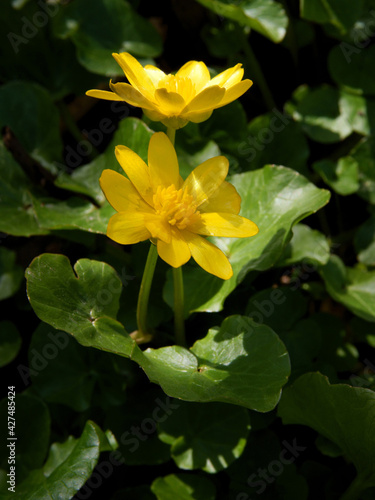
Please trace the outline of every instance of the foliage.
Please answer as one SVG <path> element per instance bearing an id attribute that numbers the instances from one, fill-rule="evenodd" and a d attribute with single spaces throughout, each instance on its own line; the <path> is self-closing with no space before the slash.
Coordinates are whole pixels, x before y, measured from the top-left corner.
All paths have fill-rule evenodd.
<path id="1" fill-rule="evenodd" d="M 52 1 L 4 0 L 0 22 L 0 123 L 3 137 L 0 146 L 0 365 L 9 388 L 0 402 L 1 432 L 5 439 L 0 450 L 0 499 L 127 499 L 246 500 L 252 498 L 300 500 L 369 500 L 375 496 L 374 445 L 375 399 L 375 90 L 373 74 L 375 59 L 375 2 L 371 0 L 201 0 L 148 2 L 144 0 L 92 0 Z M 138 337 L 136 308 L 149 242 L 121 246 L 106 237 L 107 222 L 114 213 L 98 184 L 104 169 L 123 173 L 113 151 L 117 145 L 127 146 L 146 162 L 150 137 L 166 128 L 122 101 L 99 101 L 85 95 L 88 89 L 109 90 L 108 81 L 126 82 L 122 70 L 110 54 L 125 52 L 170 74 L 190 60 L 204 61 L 213 77 L 241 62 L 253 86 L 237 100 L 218 109 L 203 123 L 189 123 L 176 132 L 175 147 L 183 180 L 204 161 L 223 154 L 229 161 L 229 177 L 242 199 L 240 215 L 255 221 L 260 233 L 250 238 L 208 237 L 229 258 L 234 275 L 226 281 L 204 271 L 191 259 L 183 268 L 187 346 L 174 345 L 174 271 L 160 258 L 157 263 L 148 307 L 149 337 Z M 15 494 L 9 474 L 12 464 L 16 467 Z M 16 437 L 14 462 L 9 462 L 12 438 Z"/>

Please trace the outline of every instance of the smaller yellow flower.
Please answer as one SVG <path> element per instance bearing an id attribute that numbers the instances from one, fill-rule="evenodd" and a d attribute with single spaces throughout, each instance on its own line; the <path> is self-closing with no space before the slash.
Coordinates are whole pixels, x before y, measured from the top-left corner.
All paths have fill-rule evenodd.
<path id="1" fill-rule="evenodd" d="M 175 149 L 166 134 L 159 132 L 151 137 L 148 153 L 148 166 L 136 153 L 124 146 L 117 146 L 115 151 L 117 159 L 124 170 L 128 178 L 112 170 L 104 170 L 100 179 L 100 185 L 108 201 L 117 212 L 109 221 L 107 235 L 119 244 L 132 244 L 149 239 L 156 243 L 159 256 L 174 268 L 182 266 L 192 257 L 206 271 L 223 279 L 229 279 L 233 273 L 229 260 L 221 250 L 207 240 L 204 236 L 249 237 L 257 234 L 258 229 L 255 223 L 239 215 L 241 199 L 234 186 L 225 181 L 228 171 L 228 161 L 224 156 L 220 156 L 207 160 L 192 171 L 185 181 L 181 178 Z"/>
<path id="2" fill-rule="evenodd" d="M 161 121 L 165 126 L 176 129 L 182 128 L 190 121 L 197 123 L 207 120 L 211 115 L 214 109 L 221 107 L 235 100 L 245 93 L 253 83 L 250 79 L 242 80 L 244 72 L 240 64 L 228 69 L 211 79 L 208 69 L 203 62 L 191 61 L 182 66 L 175 75 L 165 73 L 156 67 L 149 65 L 144 67 L 132 56 L 128 53 L 112 54 L 123 70 L 130 84 L 126 83 L 109 84 L 113 92 L 98 90 L 89 90 L 86 94 L 92 97 L 110 100 L 123 100 L 134 106 L 142 108 L 145 115 L 154 121 Z"/>

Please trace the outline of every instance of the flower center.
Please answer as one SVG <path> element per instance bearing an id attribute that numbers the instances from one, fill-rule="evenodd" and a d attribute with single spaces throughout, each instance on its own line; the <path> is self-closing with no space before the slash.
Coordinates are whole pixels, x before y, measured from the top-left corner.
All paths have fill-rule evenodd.
<path id="1" fill-rule="evenodd" d="M 173 226 L 175 226 L 179 229 L 184 229 L 194 222 L 196 222 L 200 219 L 200 215 L 199 211 L 196 211 L 196 205 L 192 202 L 194 201 L 192 196 L 182 189 L 177 190 L 173 184 L 166 188 L 158 187 L 156 192 L 153 196 L 153 201 L 156 212 L 158 214 L 165 218 L 167 222 Z"/>
<path id="2" fill-rule="evenodd" d="M 196 90 L 194 84 L 189 77 L 180 77 L 170 74 L 165 77 L 158 82 L 158 88 L 165 88 L 169 92 L 173 92 L 181 95 L 186 103 L 190 101 L 196 94 Z"/>

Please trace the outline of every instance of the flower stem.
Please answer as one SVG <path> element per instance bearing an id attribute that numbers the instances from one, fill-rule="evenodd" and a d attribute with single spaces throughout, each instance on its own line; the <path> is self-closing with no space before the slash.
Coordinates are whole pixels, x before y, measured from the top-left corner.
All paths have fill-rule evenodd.
<path id="1" fill-rule="evenodd" d="M 176 129 L 169 127 L 167 129 L 167 135 L 173 145 L 175 144 L 175 139 Z"/>
<path id="2" fill-rule="evenodd" d="M 184 322 L 184 290 L 183 281 L 182 266 L 177 268 L 173 268 L 174 292 L 174 312 L 175 316 L 174 320 L 175 332 L 175 339 L 177 345 L 185 346 L 186 344 Z"/>
<path id="3" fill-rule="evenodd" d="M 144 336 L 148 333 L 147 330 L 147 317 L 148 303 L 151 286 L 153 277 L 158 255 L 156 245 L 151 244 L 145 266 L 140 289 L 138 298 L 137 311 L 137 318 L 138 332 L 140 336 Z"/>
<path id="4" fill-rule="evenodd" d="M 175 340 L 177 345 L 186 346 L 184 319 L 184 293 L 183 278 L 182 267 L 177 268 L 173 268 L 174 294 L 174 312 Z M 167 129 L 167 135 L 174 146 L 175 140 L 176 129 L 169 127 Z"/>

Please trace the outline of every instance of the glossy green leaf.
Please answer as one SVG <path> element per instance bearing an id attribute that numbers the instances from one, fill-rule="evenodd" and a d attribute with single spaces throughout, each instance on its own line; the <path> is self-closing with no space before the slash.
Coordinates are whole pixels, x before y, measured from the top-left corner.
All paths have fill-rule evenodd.
<path id="1" fill-rule="evenodd" d="M 21 347 L 22 340 L 19 332 L 16 327 L 12 322 L 8 321 L 0 321 L 0 367 L 5 366 L 11 362 L 15 359 Z"/>
<path id="2" fill-rule="evenodd" d="M 329 244 L 326 237 L 318 231 L 312 229 L 308 226 L 304 224 L 298 224 L 293 227 L 293 235 L 291 240 L 285 247 L 279 260 L 276 265 L 279 267 L 286 267 L 303 261 L 306 265 L 304 271 L 312 273 L 314 270 L 314 265 L 323 265 L 327 263 L 330 255 L 330 251 Z"/>
<path id="3" fill-rule="evenodd" d="M 286 382 L 290 368 L 288 354 L 276 334 L 267 326 L 257 324 L 247 317 L 232 316 L 225 319 L 220 328 L 212 328 L 204 338 L 196 342 L 189 351 L 178 346 L 143 351 L 146 361 L 140 361 L 151 381 L 158 382 L 168 395 L 190 401 L 219 401 L 240 405 L 262 412 L 270 411 L 278 403 L 281 388 Z"/>
<path id="4" fill-rule="evenodd" d="M 359 227 L 356 233 L 354 240 L 355 248 L 356 248 L 358 261 L 366 265 L 371 266 L 375 266 L 375 216 L 373 215 L 363 224 Z"/>
<path id="5" fill-rule="evenodd" d="M 280 258 L 283 248 L 289 240 L 292 234 L 291 230 L 294 224 L 316 211 L 328 202 L 330 195 L 328 191 L 317 188 L 304 177 L 292 170 L 284 167 L 274 166 L 267 166 L 262 169 L 233 176 L 230 181 L 237 189 L 242 198 L 241 215 L 253 220 L 259 226 L 259 232 L 255 237 L 241 239 L 229 238 L 215 238 L 211 240 L 228 255 L 235 275 L 229 280 L 223 281 L 206 273 L 199 268 L 184 266 L 184 275 L 186 294 L 185 310 L 187 314 L 192 311 L 218 311 L 222 309 L 224 300 L 235 288 L 249 271 L 269 269 Z M 173 305 L 172 296 L 172 282 L 170 273 L 164 292 L 164 297 L 168 304 Z"/>
<path id="6" fill-rule="evenodd" d="M 359 18 L 362 10 L 363 2 L 364 1 L 360 0 L 354 3 L 349 0 L 300 0 L 300 9 L 301 17 L 307 20 L 322 24 L 329 23 L 338 28 L 340 32 L 345 33 L 353 24 L 356 19 Z"/>
<path id="7" fill-rule="evenodd" d="M 81 437 L 76 440 L 70 438 L 62 444 L 56 444 L 52 445 L 49 457 L 47 461 L 44 469 L 32 472 L 17 488 L 17 494 L 12 497 L 20 500 L 26 496 L 30 500 L 55 500 L 61 498 L 72 498 L 80 489 L 91 475 L 98 461 L 100 450 L 101 441 L 105 435 L 95 423 L 88 421 L 83 430 Z"/>
<path id="8" fill-rule="evenodd" d="M 238 22 L 242 25 L 248 26 L 276 43 L 281 41 L 285 35 L 288 22 L 288 18 L 282 6 L 278 3 L 272 0 L 249 0 L 243 1 L 238 5 L 231 3 L 218 0 L 197 0 L 203 5 L 219 15 Z"/>
<path id="9" fill-rule="evenodd" d="M 313 168 L 334 191 L 343 196 L 355 193 L 359 188 L 359 179 L 358 162 L 349 156 L 341 158 L 336 162 L 327 159 L 314 163 Z"/>
<path id="10" fill-rule="evenodd" d="M 337 445 L 348 459 L 354 464 L 362 480 L 369 485 L 375 486 L 375 471 L 374 467 L 375 439 L 373 412 L 375 407 L 375 393 L 371 390 L 360 388 L 355 388 L 344 384 L 330 385 L 327 378 L 319 373 L 309 373 L 301 377 L 290 387 L 286 389 L 278 408 L 278 413 L 282 419 L 284 424 L 293 424 L 306 425 L 313 428 L 323 436 Z"/>
<path id="11" fill-rule="evenodd" d="M 156 57 L 161 53 L 162 47 L 161 39 L 155 28 L 146 20 L 134 11 L 129 3 L 118 0 L 80 0 L 64 5 L 54 21 L 54 30 L 57 35 L 63 38 L 70 37 L 76 46 L 78 60 L 87 69 L 92 72 L 107 76 L 123 75 L 123 72 L 111 56 L 112 52 L 129 52 L 138 57 Z"/>
<path id="12" fill-rule="evenodd" d="M 135 343 L 128 335 L 122 325 L 115 320 L 119 304 L 119 298 L 122 288 L 121 280 L 112 267 L 102 262 L 93 261 L 88 259 L 82 259 L 76 263 L 73 271 L 68 260 L 64 255 L 44 254 L 33 260 L 26 272 L 28 296 L 34 310 L 40 319 L 56 328 L 72 334 L 83 345 L 90 346 L 127 356 L 131 355 Z"/>
<path id="13" fill-rule="evenodd" d="M 316 142 L 325 143 L 333 143 L 344 139 L 352 133 L 352 127 L 347 117 L 339 107 L 340 94 L 337 89 L 326 85 L 320 87 L 310 91 L 307 87 L 302 87 L 295 92 L 294 97 L 296 104 L 288 107 L 294 119 L 301 124 L 302 128 L 309 137 Z"/>
<path id="14" fill-rule="evenodd" d="M 156 496 L 158 500 L 174 500 L 177 498 L 180 500 L 215 500 L 215 486 L 206 477 L 190 474 L 185 474 L 171 474 L 167 476 L 158 478 L 154 480 L 151 486 L 151 490 Z"/>
<path id="15" fill-rule="evenodd" d="M 50 434 L 50 414 L 47 406 L 43 401 L 27 394 L 18 394 L 14 400 L 15 408 L 14 413 L 8 413 L 8 404 L 11 400 L 7 398 L 3 399 L 0 403 L 0 413 L 3 429 L 8 429 L 7 417 L 14 418 L 15 427 L 12 431 L 15 435 L 9 434 L 8 438 L 16 437 L 15 446 L 16 469 L 18 470 L 18 480 L 21 480 L 27 471 L 41 467 L 45 459 L 48 450 Z M 0 453 L 0 463 L 2 467 L 8 469 L 7 462 L 9 454 L 9 448 L 2 446 Z M 11 443 L 10 439 L 7 444 Z"/>
<path id="16" fill-rule="evenodd" d="M 24 273 L 22 267 L 16 264 L 16 256 L 15 252 L 4 247 L 0 247 L 0 300 L 6 299 L 10 297 L 16 293 L 20 287 L 23 277 Z"/>
<path id="17" fill-rule="evenodd" d="M 368 321 L 375 321 L 375 271 L 368 271 L 359 267 L 354 268 L 346 267 L 339 257 L 333 255 L 325 266 L 321 268 L 320 272 L 325 282 L 327 290 L 333 299 L 341 303 L 355 314 Z"/>
<path id="18" fill-rule="evenodd" d="M 332 49 L 328 58 L 328 65 L 330 73 L 334 81 L 345 89 L 360 95 L 375 96 L 375 85 L 372 72 L 371 70 L 375 63 L 375 47 L 371 46 L 352 50 L 347 46 L 340 44 Z"/>
<path id="19" fill-rule="evenodd" d="M 346 118 L 353 130 L 353 131 L 363 135 L 370 135 L 374 133 L 375 127 L 375 98 L 350 93 L 340 90 L 339 107 L 342 113 Z"/>
<path id="20" fill-rule="evenodd" d="M 161 431 L 158 438 L 171 445 L 171 454 L 179 469 L 201 469 L 212 474 L 226 468 L 241 455 L 246 444 L 246 440 L 250 425 L 248 413 L 244 408 L 234 407 L 225 404 L 215 403 L 204 405 L 193 403 L 180 403 L 178 408 L 164 421 L 159 424 Z"/>
<path id="21" fill-rule="evenodd" d="M 350 156 L 358 163 L 359 175 L 359 181 L 360 185 L 357 194 L 370 203 L 375 205 L 375 141 L 373 137 L 369 137 L 360 141 L 350 153 Z"/>
<path id="22" fill-rule="evenodd" d="M 0 87 L 0 127 L 6 126 L 10 128 L 22 146 L 31 156 L 34 160 L 55 172 L 54 161 L 59 161 L 61 157 L 62 147 L 62 143 L 59 130 L 59 114 L 48 92 L 42 87 L 33 83 L 23 82 L 10 82 Z"/>

